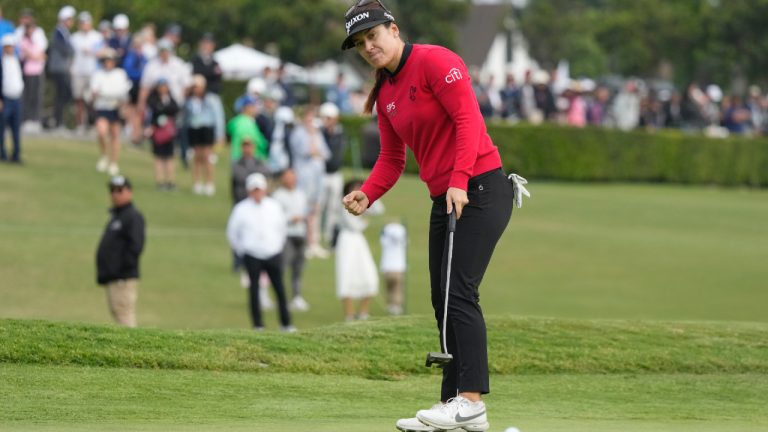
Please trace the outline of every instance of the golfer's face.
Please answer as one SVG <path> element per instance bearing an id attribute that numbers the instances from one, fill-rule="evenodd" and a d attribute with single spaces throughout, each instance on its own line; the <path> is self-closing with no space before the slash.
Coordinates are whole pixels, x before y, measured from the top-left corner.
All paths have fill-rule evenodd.
<path id="1" fill-rule="evenodd" d="M 397 53 L 398 45 L 398 37 L 399 31 L 395 23 L 391 23 L 388 29 L 383 23 L 368 30 L 359 33 L 354 36 L 355 47 L 360 56 L 368 62 L 373 67 L 378 69 L 390 66 Z"/>

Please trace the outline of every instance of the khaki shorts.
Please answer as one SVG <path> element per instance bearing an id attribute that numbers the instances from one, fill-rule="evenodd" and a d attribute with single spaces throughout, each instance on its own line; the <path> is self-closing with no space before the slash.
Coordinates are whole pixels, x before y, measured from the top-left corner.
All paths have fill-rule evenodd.
<path id="1" fill-rule="evenodd" d="M 136 315 L 136 304 L 138 292 L 138 279 L 131 279 L 119 280 L 111 282 L 106 285 L 106 289 L 108 305 L 111 313 L 116 322 L 121 325 L 132 328 L 137 326 Z"/>
<path id="2" fill-rule="evenodd" d="M 90 95 L 90 86 L 91 76 L 81 75 L 71 75 L 71 84 L 72 94 L 74 99 L 86 99 L 86 94 Z"/>

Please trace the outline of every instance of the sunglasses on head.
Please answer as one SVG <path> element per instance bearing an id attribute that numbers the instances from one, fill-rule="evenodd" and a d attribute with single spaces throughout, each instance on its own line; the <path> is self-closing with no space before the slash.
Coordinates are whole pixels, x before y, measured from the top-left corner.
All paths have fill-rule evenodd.
<path id="1" fill-rule="evenodd" d="M 365 6 L 373 3 L 377 3 L 385 12 L 390 13 L 390 12 L 383 4 L 380 0 L 359 0 L 359 1 L 349 8 L 345 14 L 345 16 L 350 14 L 353 10 L 359 7 Z"/>

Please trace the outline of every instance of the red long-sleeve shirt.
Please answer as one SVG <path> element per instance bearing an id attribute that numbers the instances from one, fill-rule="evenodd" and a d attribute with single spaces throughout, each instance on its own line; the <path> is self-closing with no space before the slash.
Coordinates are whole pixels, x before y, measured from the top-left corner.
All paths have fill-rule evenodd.
<path id="1" fill-rule="evenodd" d="M 419 165 L 419 176 L 427 185 L 431 196 L 438 196 L 445 193 L 450 186 L 466 190 L 469 178 L 502 166 L 498 150 L 489 137 L 474 93 L 466 66 L 458 55 L 443 47 L 417 44 L 406 47 L 398 70 L 382 84 L 377 99 L 378 124 L 381 136 L 381 147 L 379 156 L 370 175 L 361 188 L 371 203 L 378 199 L 394 185 L 405 168 L 406 145 L 412 150 Z"/>

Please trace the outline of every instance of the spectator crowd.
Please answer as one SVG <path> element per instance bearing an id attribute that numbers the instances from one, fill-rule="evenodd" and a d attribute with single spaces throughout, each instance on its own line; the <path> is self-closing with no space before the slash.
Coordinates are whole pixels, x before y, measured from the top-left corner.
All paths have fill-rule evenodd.
<path id="1" fill-rule="evenodd" d="M 501 119 L 513 122 L 524 121 L 536 124 L 549 122 L 583 128 L 588 125 L 624 130 L 673 128 L 689 132 L 703 132 L 709 136 L 720 137 L 730 134 L 756 136 L 768 134 L 768 95 L 755 85 L 749 86 L 746 97 L 726 93 L 716 84 L 703 85 L 695 81 L 681 92 L 668 83 L 636 79 L 608 79 L 597 82 L 591 79 L 570 79 L 558 77 L 558 72 L 526 71 L 523 81 L 518 83 L 510 73 L 502 87 L 496 86 L 492 79 L 480 80 L 477 74 L 473 74 L 473 86 L 483 114 L 487 119 Z"/>
<path id="2" fill-rule="evenodd" d="M 221 96 L 223 72 L 213 57 L 216 44 L 213 35 L 207 32 L 198 42 L 196 53 L 189 63 L 176 56 L 183 28 L 171 23 L 158 38 L 153 23 L 134 28 L 127 14 L 118 14 L 111 19 L 98 21 L 87 11 L 76 11 L 71 5 L 59 9 L 55 28 L 48 32 L 37 26 L 33 10 L 25 9 L 18 18 L 18 26 L 5 19 L 0 20 L 0 40 L 4 46 L 0 79 L 2 117 L 0 133 L 9 127 L 14 144 L 10 157 L 3 142 L 1 159 L 21 163 L 21 134 L 49 133 L 53 136 L 94 136 L 98 146 L 94 169 L 110 176 L 110 193 L 115 206 L 104 238 L 121 238 L 118 227 L 128 224 L 115 216 L 132 205 L 133 191 L 119 164 L 124 140 L 140 150 L 148 144 L 153 160 L 156 189 L 160 194 L 177 190 L 177 162 L 191 173 L 193 194 L 204 196 L 216 195 L 215 167 L 228 164 L 233 209 L 226 234 L 232 248 L 232 270 L 240 275 L 241 285 L 249 290 L 253 327 L 263 329 L 260 310 L 279 307 L 282 331 L 295 331 L 290 313 L 308 311 L 311 305 L 303 296 L 303 274 L 307 259 L 329 258 L 339 236 L 346 245 L 351 232 L 356 232 L 356 248 L 367 242 L 361 233 L 365 225 L 348 227 L 341 204 L 345 182 L 340 170 L 348 142 L 338 116 L 352 111 L 349 93 L 341 75 L 322 106 L 297 106 L 283 69 L 265 69 L 262 75 L 251 79 L 233 105 L 235 115 L 227 120 Z M 108 242 L 99 246 L 99 283 L 107 285 L 111 310 L 119 324 L 137 326 L 134 306 L 138 293 L 138 250 L 129 276 L 118 274 L 105 276 L 105 269 L 123 265 L 112 258 L 125 255 Z M 372 282 L 362 289 L 340 281 L 336 290 L 347 320 L 368 319 L 368 302 L 378 291 L 377 269 L 369 253 L 365 262 Z M 390 313 L 402 314 L 402 286 L 390 285 Z M 45 85 L 53 96 L 49 113 L 43 103 Z M 349 312 L 352 299 L 364 302 L 357 315 Z M 359 259 L 357 252 L 345 246 L 344 260 Z M 400 249 L 390 249 L 388 261 L 396 260 Z M 270 284 L 277 297 L 277 306 L 266 291 Z M 283 271 L 290 271 L 289 283 L 283 288 Z M 228 157 L 218 157 L 228 145 Z M 115 295 L 117 286 L 128 295 Z"/>

